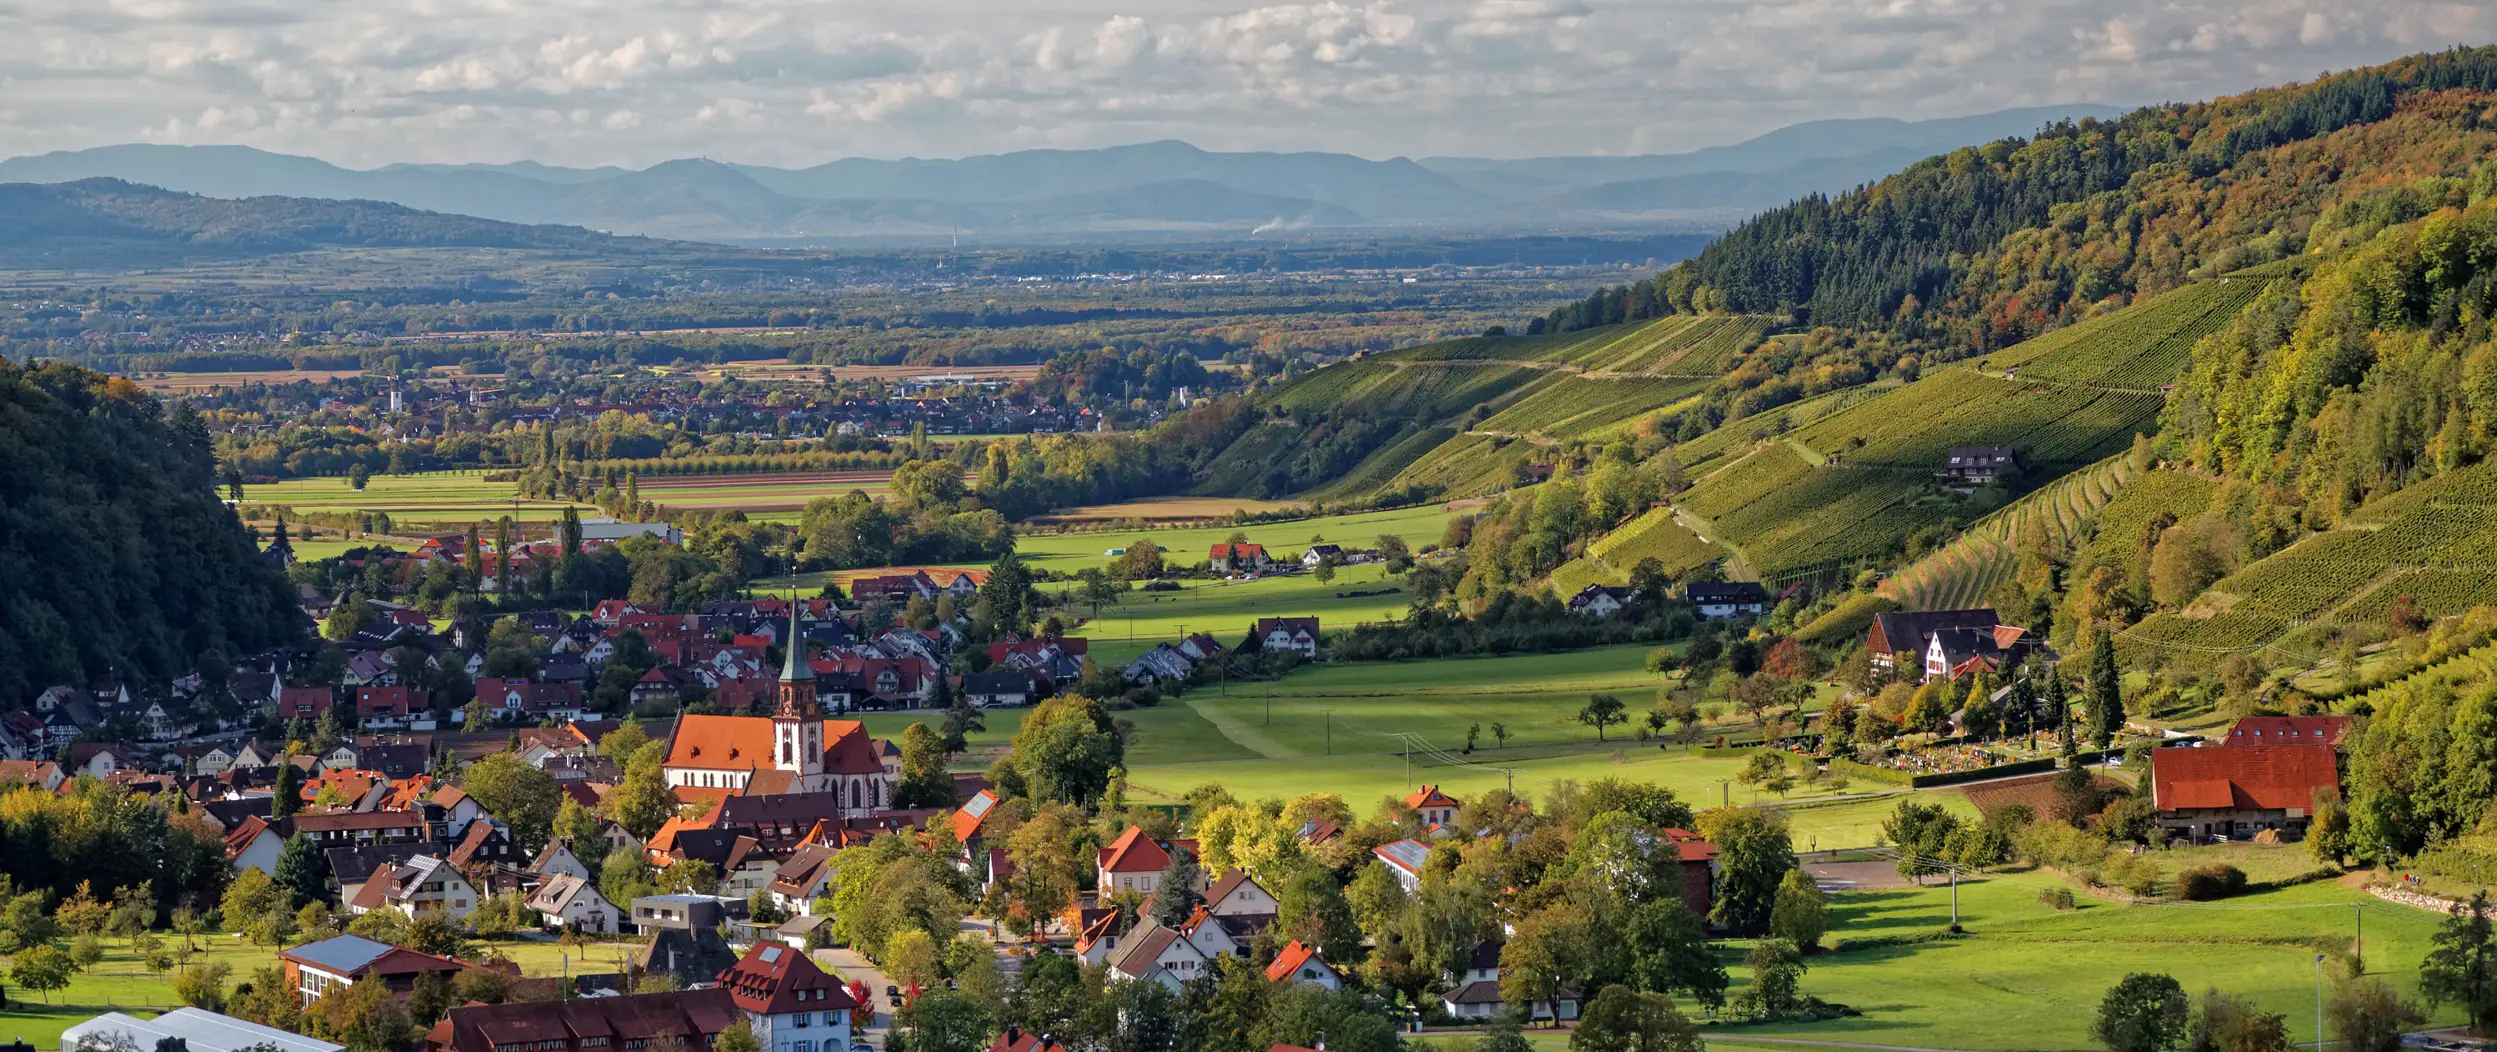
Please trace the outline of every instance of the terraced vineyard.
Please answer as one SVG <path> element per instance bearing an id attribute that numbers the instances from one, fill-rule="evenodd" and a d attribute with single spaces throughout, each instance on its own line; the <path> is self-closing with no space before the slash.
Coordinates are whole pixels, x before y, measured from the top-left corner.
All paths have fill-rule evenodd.
<path id="1" fill-rule="evenodd" d="M 1554 438 L 1569 438 L 1590 434 L 1699 393 L 1707 385 L 1704 380 L 1639 378 L 1599 379 L 1564 375 L 1551 377 L 1479 426 L 1479 430 L 1507 434 L 1538 434 Z"/>
<path id="2" fill-rule="evenodd" d="M 1509 486 L 1534 447 L 1527 441 L 1477 434 L 1460 434 L 1422 455 L 1394 475 L 1389 482 L 1390 487 L 1435 486 L 1442 496 L 1451 498 L 1481 495 Z"/>
<path id="3" fill-rule="evenodd" d="M 1877 591 L 1909 610 L 1964 609 L 1982 605 L 1984 597 L 2017 570 L 2020 547 L 2039 536 L 2067 542 L 2079 537 L 2100 512 L 2120 494 L 2133 477 L 2127 455 L 2119 454 L 2031 493 L 1974 523 L 1951 543 L 1884 580 Z"/>
<path id="4" fill-rule="evenodd" d="M 1535 362 L 1608 375 L 1641 374 L 1715 377 L 1731 367 L 1741 354 L 1758 345 L 1770 319 L 1755 316 L 1679 315 L 1647 321 L 1553 335 L 1477 337 L 1420 346 L 1371 356 L 1367 362 L 1487 361 Z"/>
<path id="5" fill-rule="evenodd" d="M 1900 387 L 1896 382 L 1885 382 L 1835 391 L 1771 411 L 1732 421 L 1698 438 L 1673 446 L 1673 455 L 1686 470 L 1696 473 L 1720 468 L 1759 443 L 1790 430 L 1797 429 Z"/>
<path id="6" fill-rule="evenodd" d="M 2020 377 L 2151 391 L 2177 379 L 2195 342 L 2235 318 L 2268 284 L 2253 277 L 2221 278 L 2180 289 L 2105 316 L 2042 335 L 1985 360 L 1989 369 L 2018 369 Z"/>
<path id="7" fill-rule="evenodd" d="M 2157 614 L 2123 633 L 2126 645 L 2215 654 L 2279 647 L 2290 655 L 2306 656 L 2339 624 L 2380 623 L 2401 595 L 2410 595 L 2424 615 L 2445 616 L 2497 601 L 2497 597 L 2497 465 L 2485 464 L 2423 482 L 2360 511 L 2339 528 L 2304 540 L 2222 579 L 2183 611 Z"/>
<path id="8" fill-rule="evenodd" d="M 1927 471 L 1942 462 L 1949 446 L 1987 444 L 2014 446 L 2027 466 L 2084 464 L 2099 460 L 2128 445 L 2135 434 L 2153 431 L 2162 400 L 2161 395 L 1983 375 L 1968 367 L 1938 370 L 1899 390 L 1823 419 L 1795 436 L 1819 454 L 1839 457 L 1843 463 L 1877 465 Z"/>
<path id="9" fill-rule="evenodd" d="M 1385 487 L 1400 473 L 1433 449 L 1448 441 L 1457 434 L 1453 427 L 1421 427 L 1405 437 L 1383 447 L 1364 460 L 1352 471 L 1329 484 L 1301 495 L 1301 499 L 1330 501 L 1348 499 Z"/>
<path id="10" fill-rule="evenodd" d="M 1486 363 L 1391 363 L 1366 360 L 1344 363 L 1301 376 L 1275 393 L 1274 403 L 1290 410 L 1326 410 L 1357 401 L 1380 413 L 1411 413 L 1425 420 L 1455 414 L 1534 378 L 1533 369 Z"/>

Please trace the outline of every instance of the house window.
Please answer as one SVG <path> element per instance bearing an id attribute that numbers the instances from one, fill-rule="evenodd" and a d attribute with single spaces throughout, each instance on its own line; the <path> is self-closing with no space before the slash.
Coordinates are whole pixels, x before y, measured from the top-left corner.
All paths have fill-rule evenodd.
<path id="1" fill-rule="evenodd" d="M 814 1044 L 811 1040 L 800 1040 L 793 1042 L 792 1052 L 813 1052 Z"/>
<path id="2" fill-rule="evenodd" d="M 793 1018 L 793 1025 L 798 1028 L 804 1028 L 812 1025 L 812 1013 L 801 1012 L 796 1014 Z"/>

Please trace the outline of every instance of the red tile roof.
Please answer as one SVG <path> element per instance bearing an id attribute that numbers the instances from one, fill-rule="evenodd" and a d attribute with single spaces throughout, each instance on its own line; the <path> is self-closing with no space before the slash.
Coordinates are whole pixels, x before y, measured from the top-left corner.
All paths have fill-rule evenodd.
<path id="1" fill-rule="evenodd" d="M 1146 872 L 1158 873 L 1169 865 L 1170 857 L 1163 845 L 1146 836 L 1142 827 L 1131 826 L 1107 848 L 1101 850 L 1098 857 L 1099 868 L 1106 871 L 1135 873 Z"/>
<path id="2" fill-rule="evenodd" d="M 1426 784 L 1416 791 L 1404 797 L 1403 802 L 1406 806 L 1418 810 L 1426 807 L 1439 808 L 1456 808 L 1461 806 L 1457 801 L 1441 792 L 1436 784 Z"/>
<path id="3" fill-rule="evenodd" d="M 2339 791 L 2335 750 L 2323 745 L 2251 745 L 2214 748 L 2163 748 L 2152 752 L 2152 780 L 2158 810 L 2207 809 L 2279 810 L 2310 808 L 2316 790 Z"/>
<path id="4" fill-rule="evenodd" d="M 773 768 L 773 722 L 769 717 L 689 714 L 680 717 L 670 744 L 665 766 L 708 769 L 749 770 Z M 864 723 L 852 720 L 824 720 L 825 769 L 836 773 L 861 774 L 882 772 L 882 763 L 865 731 Z"/>
<path id="5" fill-rule="evenodd" d="M 751 947 L 743 958 L 719 976 L 720 984 L 729 990 L 738 1007 L 749 1012 L 774 1015 L 803 1011 L 853 1010 L 859 1006 L 838 981 L 815 965 L 805 951 L 774 942 L 763 942 Z"/>
<path id="6" fill-rule="evenodd" d="M 1279 952 L 1264 974 L 1268 980 L 1281 980 L 1293 977 L 1304 964 L 1316 959 L 1315 951 L 1298 940 L 1293 940 Z"/>

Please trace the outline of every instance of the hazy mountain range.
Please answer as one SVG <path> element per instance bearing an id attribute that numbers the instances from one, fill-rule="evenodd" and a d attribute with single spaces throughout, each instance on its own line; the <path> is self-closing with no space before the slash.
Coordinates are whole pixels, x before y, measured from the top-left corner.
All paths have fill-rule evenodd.
<path id="1" fill-rule="evenodd" d="M 948 160 L 846 159 L 797 170 L 682 158 L 643 169 L 558 167 L 529 162 L 494 165 L 397 164 L 363 171 L 247 147 L 123 145 L 0 160 L 0 183 L 55 183 L 105 177 L 217 198 L 282 197 L 369 200 L 512 223 L 575 225 L 615 233 L 710 241 L 796 243 L 891 237 L 1121 234 L 1144 231 L 1234 233 L 1268 229 L 1413 227 L 1495 230 L 1582 230 L 1668 223 L 1714 225 L 1815 192 L 1836 192 L 1890 173 L 1923 156 L 2032 131 L 2053 119 L 2116 116 L 2114 108 L 2072 104 L 1917 122 L 1884 119 L 1819 121 L 1782 128 L 1738 144 L 1678 154 L 1624 157 L 1370 159 L 1331 153 L 1208 152 L 1175 140 L 1093 150 L 1035 150 Z"/>

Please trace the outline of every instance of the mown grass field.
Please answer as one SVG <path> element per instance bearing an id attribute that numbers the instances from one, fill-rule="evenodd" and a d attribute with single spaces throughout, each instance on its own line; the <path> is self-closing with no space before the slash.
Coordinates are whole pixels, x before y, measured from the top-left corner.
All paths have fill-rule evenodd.
<path id="1" fill-rule="evenodd" d="M 372 475 L 363 491 L 354 490 L 345 477 L 302 478 L 245 487 L 245 503 L 290 507 L 299 512 L 383 512 L 395 523 L 434 523 L 461 526 L 511 515 L 518 521 L 539 522 L 560 520 L 565 502 L 516 500 L 513 482 L 487 482 L 480 471 Z M 599 514 L 594 508 L 581 508 L 585 518 Z"/>
<path id="2" fill-rule="evenodd" d="M 183 1006 L 174 994 L 173 971 L 160 975 L 149 971 L 126 939 L 106 938 L 104 959 L 91 969 L 73 976 L 66 988 L 42 996 L 13 985 L 8 990 L 7 1007 L 0 1010 L 0 1039 L 26 1041 L 38 1049 L 58 1049 L 63 1029 L 112 1010 L 145 1017 Z M 619 971 L 617 962 L 636 948 L 630 943 L 605 943 L 566 949 L 550 939 L 499 941 L 479 944 L 514 960 L 528 977 L 563 975 L 565 954 L 569 954 L 571 974 Z M 228 985 L 247 979 L 253 970 L 276 962 L 276 949 L 254 945 L 236 935 L 215 933 L 199 936 L 200 950 L 189 967 L 223 964 L 231 968 Z M 170 946 L 180 936 L 158 933 Z"/>
<path id="3" fill-rule="evenodd" d="M 2106 989 L 2130 972 L 2169 973 L 2194 997 L 2211 988 L 2249 998 L 2264 1010 L 2285 1014 L 2292 1042 L 2315 1040 L 2316 953 L 2343 957 L 2353 944 L 2355 906 L 2364 908 L 2367 973 L 2415 997 L 2417 968 L 2438 918 L 2429 912 L 2394 905 L 2331 883 L 2301 885 L 2208 904 L 2124 905 L 2077 894 L 2078 909 L 2061 913 L 2038 902 L 2039 891 L 2062 882 L 2051 874 L 2030 872 L 1961 881 L 1957 900 L 1967 937 L 1889 946 L 1876 942 L 1933 935 L 1949 924 L 1951 895 L 1947 886 L 1845 893 L 1832 898 L 1836 952 L 1813 958 L 1802 984 L 1804 992 L 1863 1011 L 1863 1018 L 1726 1029 L 1723 1036 L 1737 1042 L 1746 1034 L 1954 1049 L 2095 1049 L 2087 1028 Z M 1732 963 L 1739 991 L 1747 969 Z M 2324 964 L 2328 983 L 2342 962 Z M 2438 1020 L 2454 1022 L 2459 1014 L 2449 1008 Z"/>
<path id="4" fill-rule="evenodd" d="M 1029 534 L 1018 537 L 1017 553 L 1034 565 L 1063 572 L 1109 563 L 1108 550 L 1127 548 L 1140 539 L 1149 539 L 1162 548 L 1166 561 L 1185 565 L 1204 561 L 1211 546 L 1226 541 L 1234 531 L 1244 533 L 1249 541 L 1263 545 L 1271 557 L 1296 556 L 1316 539 L 1347 546 L 1372 547 L 1380 534 L 1399 534 L 1414 548 L 1437 542 L 1448 520 L 1459 515 L 1438 505 L 1234 527 L 1229 525 L 1121 530 L 1095 530 Z"/>

